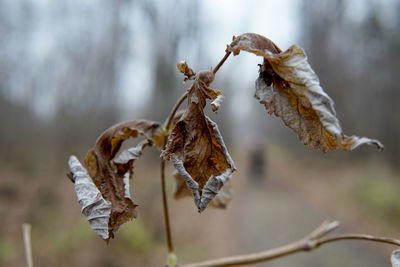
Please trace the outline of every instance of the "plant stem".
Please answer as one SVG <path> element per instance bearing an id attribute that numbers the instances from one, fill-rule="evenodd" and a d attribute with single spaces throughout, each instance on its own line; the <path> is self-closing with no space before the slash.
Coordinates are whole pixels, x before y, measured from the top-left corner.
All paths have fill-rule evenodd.
<path id="1" fill-rule="evenodd" d="M 27 267 L 33 267 L 33 261 L 31 243 L 31 226 L 30 224 L 24 223 L 22 226 L 23 238 L 25 250 Z"/>
<path id="2" fill-rule="evenodd" d="M 231 53 L 231 52 L 228 51 L 218 64 L 213 70 L 213 71 L 214 77 L 216 73 L 219 69 L 224 63 Z"/>
<path id="3" fill-rule="evenodd" d="M 168 205 L 166 194 L 165 177 L 165 160 L 161 158 L 161 167 L 160 165 L 161 176 L 162 198 L 164 215 L 164 219 L 166 231 L 166 236 L 168 247 L 168 252 L 173 254 L 174 250 L 174 249 L 171 232 L 170 222 L 169 218 Z M 168 118 L 164 126 L 165 130 L 168 134 L 164 135 L 163 145 L 163 149 L 165 149 L 169 132 L 169 128 L 173 118 L 179 107 L 187 97 L 187 92 L 185 92 L 180 98 L 175 105 Z"/>
<path id="4" fill-rule="evenodd" d="M 400 246 L 400 240 L 391 238 L 371 236 L 372 235 L 356 234 L 346 234 L 323 238 L 326 235 L 338 227 L 338 222 L 325 222 L 311 233 L 301 240 L 277 248 L 266 250 L 261 252 L 235 256 L 206 261 L 184 265 L 182 267 L 215 267 L 243 265 L 248 264 L 252 264 L 271 260 L 299 252 L 311 251 L 319 247 L 324 244 L 342 240 L 364 240 L 389 244 Z"/>
<path id="5" fill-rule="evenodd" d="M 173 254 L 174 250 L 171 234 L 169 216 L 168 209 L 168 205 L 166 196 L 165 183 L 165 160 L 161 159 L 161 178 L 162 194 L 163 206 L 164 214 L 164 218 L 166 231 L 166 235 L 168 247 L 168 252 Z"/>
<path id="6" fill-rule="evenodd" d="M 363 234 L 344 234 L 342 235 L 338 235 L 330 237 L 327 237 L 323 239 L 319 240 L 318 246 L 319 245 L 342 240 L 364 240 L 369 241 L 378 242 L 400 246 L 400 240 L 392 238 L 380 237 Z"/>

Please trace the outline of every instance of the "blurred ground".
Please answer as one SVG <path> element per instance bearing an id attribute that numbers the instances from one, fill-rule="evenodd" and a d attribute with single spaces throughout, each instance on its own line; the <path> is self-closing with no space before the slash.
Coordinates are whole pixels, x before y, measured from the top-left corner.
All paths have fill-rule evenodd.
<path id="1" fill-rule="evenodd" d="M 207 209 L 203 214 L 198 214 L 191 199 L 177 201 L 169 199 L 174 240 L 179 262 L 183 263 L 263 250 L 279 246 L 296 240 L 307 234 L 327 218 L 341 221 L 342 225 L 338 232 L 356 232 L 399 237 L 396 228 L 400 219 L 398 184 L 395 180 L 395 173 L 384 164 L 362 161 L 350 165 L 342 162 L 330 162 L 323 158 L 299 158 L 277 146 L 271 145 L 264 151 L 267 166 L 265 175 L 257 181 L 248 176 L 248 152 L 243 148 L 237 148 L 232 153 L 239 170 L 233 177 L 235 195 L 227 210 Z M 45 169 L 28 176 L 21 171 L 2 168 L 0 176 L 1 199 L 0 214 L 1 221 L 0 262 L 2 266 L 25 266 L 21 230 L 22 222 L 32 223 L 32 235 L 34 260 L 37 266 L 162 266 L 166 253 L 158 171 L 158 166 L 151 163 L 151 157 L 157 157 L 156 151 L 149 151 L 136 163 L 136 171 L 132 185 L 132 194 L 139 205 L 139 218 L 123 226 L 108 246 L 91 231 L 88 224 L 80 213 L 80 207 L 76 200 L 72 185 L 65 175 L 66 167 L 51 171 Z M 352 241 L 326 245 L 314 252 L 295 255 L 256 266 L 389 266 L 389 256 L 394 247 Z M 170 197 L 173 189 L 173 178 L 168 176 L 168 185 Z"/>

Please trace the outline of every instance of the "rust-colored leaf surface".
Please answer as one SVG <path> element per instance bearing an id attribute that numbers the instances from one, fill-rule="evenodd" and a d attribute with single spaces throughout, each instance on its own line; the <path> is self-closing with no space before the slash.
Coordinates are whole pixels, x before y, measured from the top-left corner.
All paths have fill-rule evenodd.
<path id="1" fill-rule="evenodd" d="M 216 124 L 204 115 L 204 108 L 206 104 L 206 99 L 211 99 L 214 103 L 222 93 L 208 87 L 214 79 L 212 72 L 207 71 L 203 71 L 196 74 L 195 80 L 188 93 L 188 105 L 187 109 L 175 126 L 169 136 L 166 148 L 162 152 L 161 157 L 166 160 L 171 160 L 178 172 L 183 178 L 192 194 L 199 212 L 203 211 L 215 197 L 223 186 L 231 177 L 232 172 L 236 169 L 224 143 L 221 135 Z"/>
<path id="2" fill-rule="evenodd" d="M 86 219 L 91 222 L 92 229 L 105 240 L 113 238 L 115 233 L 121 225 L 137 216 L 135 209 L 136 205 L 130 197 L 129 186 L 129 179 L 133 174 L 133 162 L 140 157 L 144 148 L 154 143 L 153 138 L 154 134 L 159 131 L 159 123 L 142 120 L 119 123 L 103 132 L 96 142 L 95 146 L 89 151 L 85 160 L 85 170 L 74 156 L 71 156 L 69 164 L 77 195 Z M 124 140 L 138 137 L 138 135 L 143 135 L 146 139 L 136 146 L 118 153 Z M 84 186 L 78 186 L 77 181 L 84 181 Z M 89 203 L 101 203 L 101 210 L 97 206 Z M 97 223 L 92 223 L 94 217 Z M 107 225 L 107 229 L 104 229 L 104 225 Z"/>
<path id="3" fill-rule="evenodd" d="M 265 62 L 260 68 L 260 73 L 256 83 L 256 89 L 255 96 L 265 107 L 269 114 L 273 114 L 282 119 L 284 123 L 296 133 L 301 141 L 306 145 L 325 151 L 335 150 L 339 148 L 346 150 L 352 150 L 363 144 L 375 144 L 379 149 L 383 149 L 383 145 L 377 140 L 364 137 L 352 136 L 348 136 L 344 134 L 337 118 L 332 99 L 326 94 L 320 85 L 318 77 L 312 69 L 307 60 L 307 56 L 303 50 L 295 45 L 283 52 L 270 40 L 260 35 L 252 33 L 247 33 L 237 37 L 227 49 L 237 55 L 242 50 L 250 52 L 263 57 Z"/>

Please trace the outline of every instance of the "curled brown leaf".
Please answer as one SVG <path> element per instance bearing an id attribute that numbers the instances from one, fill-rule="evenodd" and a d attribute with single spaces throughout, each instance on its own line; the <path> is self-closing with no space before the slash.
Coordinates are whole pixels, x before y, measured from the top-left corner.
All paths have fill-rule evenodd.
<path id="1" fill-rule="evenodd" d="M 189 90 L 188 95 L 188 107 L 182 117 L 176 124 L 169 136 L 166 148 L 160 156 L 166 160 L 171 160 L 179 173 L 185 181 L 187 186 L 192 193 L 195 203 L 198 208 L 199 212 L 203 211 L 222 187 L 230 178 L 232 172 L 236 169 L 223 141 L 217 125 L 204 115 L 203 109 L 206 104 L 206 99 L 216 100 L 221 92 L 208 87 L 214 78 L 213 72 L 203 71 L 196 74 L 195 81 Z"/>
<path id="2" fill-rule="evenodd" d="M 379 149 L 383 149 L 383 145 L 377 140 L 364 137 L 352 136 L 348 136 L 344 134 L 337 118 L 332 99 L 326 94 L 320 85 L 318 77 L 312 69 L 307 60 L 307 56 L 302 49 L 294 45 L 287 50 L 283 52 L 270 40 L 260 35 L 252 33 L 246 33 L 236 38 L 227 49 L 237 55 L 242 50 L 250 52 L 263 57 L 265 62 L 260 68 L 260 72 L 259 77 L 256 82 L 256 90 L 255 97 L 264 105 L 269 114 L 273 114 L 281 118 L 287 127 L 295 131 L 299 138 L 304 144 L 324 151 L 328 151 L 340 148 L 346 150 L 352 150 L 363 144 L 375 144 Z"/>
<path id="3" fill-rule="evenodd" d="M 159 130 L 159 123 L 142 120 L 138 121 L 133 121 L 123 122 L 109 128 L 103 132 L 96 142 L 95 146 L 89 151 L 85 160 L 85 164 L 86 170 L 79 166 L 80 164 L 75 157 L 71 157 L 70 162 L 70 166 L 72 177 L 78 177 L 81 172 L 86 171 L 95 186 L 106 203 L 110 203 L 110 209 L 102 214 L 103 218 L 108 217 L 107 230 L 106 235 L 103 228 L 100 233 L 96 229 L 92 227 L 103 239 L 108 240 L 114 237 L 114 234 L 122 224 L 136 217 L 136 205 L 130 197 L 129 186 L 129 179 L 133 174 L 133 162 L 140 157 L 144 148 L 154 143 L 153 138 L 154 134 Z M 136 146 L 123 151 L 118 155 L 122 142 L 130 138 L 135 138 L 139 135 L 145 136 L 145 140 L 140 143 Z M 94 207 L 89 206 L 85 215 L 87 218 L 93 216 L 93 213 L 100 214 Z M 94 193 L 88 193 L 87 198 L 94 196 Z M 91 192 L 97 192 L 92 188 Z"/>

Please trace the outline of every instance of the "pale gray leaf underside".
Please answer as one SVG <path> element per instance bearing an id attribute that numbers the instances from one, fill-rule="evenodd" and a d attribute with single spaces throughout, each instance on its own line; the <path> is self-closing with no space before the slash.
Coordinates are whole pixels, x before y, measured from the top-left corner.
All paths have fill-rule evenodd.
<path id="1" fill-rule="evenodd" d="M 232 185 L 231 185 L 230 181 L 226 181 L 223 186 L 218 192 L 216 196 L 210 201 L 209 206 L 211 205 L 213 207 L 218 208 L 225 209 L 230 201 L 231 201 L 233 193 Z M 182 175 L 176 170 L 174 170 L 172 174 L 175 178 L 175 184 L 174 197 L 177 198 L 181 198 L 187 196 L 192 196 L 192 192 L 188 188 L 186 184 L 186 182 Z M 184 189 L 181 188 L 184 186 Z"/>
<path id="2" fill-rule="evenodd" d="M 125 150 L 121 152 L 118 156 L 113 159 L 114 164 L 126 164 L 130 162 L 128 161 L 134 161 L 138 159 L 142 154 L 144 148 L 149 144 L 149 140 L 144 140 L 141 142 L 136 146 Z M 125 173 L 123 180 L 124 185 L 125 189 L 124 197 L 132 199 L 130 193 L 130 187 L 129 180 L 133 175 L 133 169 L 132 169 Z"/>
<path id="3" fill-rule="evenodd" d="M 392 252 L 391 259 L 392 267 L 400 267 L 400 249 L 398 250 L 396 250 Z"/>
<path id="4" fill-rule="evenodd" d="M 79 202 L 82 208 L 81 211 L 82 213 L 90 224 L 90 226 L 101 238 L 105 240 L 109 238 L 109 234 L 108 225 L 109 220 L 111 211 L 111 203 L 105 200 L 102 196 L 100 192 L 93 182 L 86 170 L 81 164 L 75 156 L 71 156 L 69 160 L 69 167 L 72 174 L 72 178 L 74 181 L 75 191 Z"/>

